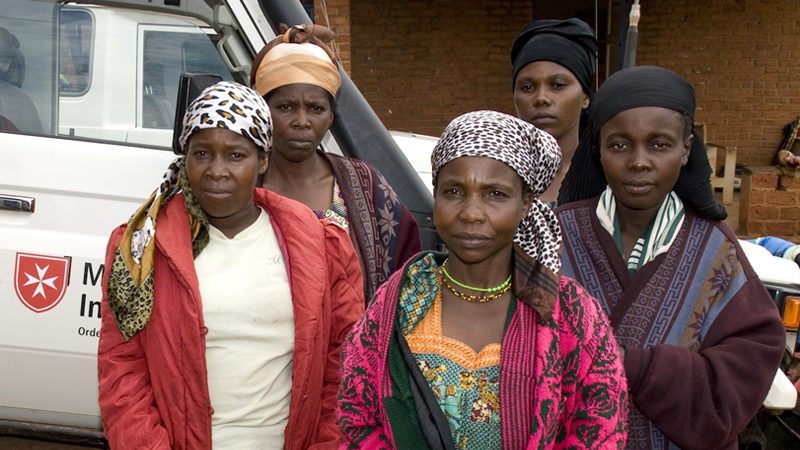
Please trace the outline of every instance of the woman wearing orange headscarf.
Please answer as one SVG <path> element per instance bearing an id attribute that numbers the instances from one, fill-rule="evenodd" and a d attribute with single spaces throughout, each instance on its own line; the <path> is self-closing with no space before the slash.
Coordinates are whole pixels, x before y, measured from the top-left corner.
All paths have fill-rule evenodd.
<path id="1" fill-rule="evenodd" d="M 274 148 L 263 184 L 268 189 L 306 204 L 320 217 L 331 218 L 347 228 L 359 258 L 364 276 L 365 298 L 369 301 L 377 288 L 384 281 L 421 247 L 417 224 L 384 177 L 370 165 L 362 161 L 323 152 L 319 149 L 322 139 L 334 121 L 334 104 L 341 80 L 334 56 L 325 43 L 333 38 L 332 30 L 316 25 L 300 25 L 287 29 L 265 47 L 256 58 L 250 82 L 268 103 L 272 114 L 274 127 Z"/>

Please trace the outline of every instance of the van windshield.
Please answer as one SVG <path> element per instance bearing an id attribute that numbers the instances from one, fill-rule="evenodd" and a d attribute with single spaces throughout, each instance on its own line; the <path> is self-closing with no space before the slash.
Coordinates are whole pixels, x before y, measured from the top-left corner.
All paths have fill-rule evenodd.
<path id="1" fill-rule="evenodd" d="M 0 130 L 7 130 L 38 134 L 52 133 L 54 129 L 54 116 L 56 112 L 53 101 L 57 94 L 53 67 L 57 54 L 55 28 L 52 23 L 56 7 L 53 2 L 34 0 L 23 2 L 11 0 L 0 0 L 0 8 L 4 12 L 0 18 L 0 117 Z"/>
<path id="2" fill-rule="evenodd" d="M 217 74 L 226 80 L 234 80 L 216 48 L 217 35 L 211 27 L 195 18 L 169 14 L 93 5 L 59 5 L 53 0 L 0 0 L 0 7 L 4 12 L 0 20 L 0 131 L 5 131 L 171 148 L 179 76 L 184 72 Z"/>

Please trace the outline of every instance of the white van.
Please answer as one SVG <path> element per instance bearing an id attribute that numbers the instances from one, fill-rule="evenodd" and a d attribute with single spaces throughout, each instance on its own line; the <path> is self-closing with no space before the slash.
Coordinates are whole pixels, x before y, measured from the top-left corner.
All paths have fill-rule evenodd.
<path id="1" fill-rule="evenodd" d="M 274 34 L 271 24 L 308 22 L 299 1 L 213 0 L 112 0 L 79 1 L 39 0 L 0 0 L 0 433 L 56 434 L 77 439 L 102 439 L 97 394 L 96 355 L 100 324 L 101 283 L 105 248 L 110 231 L 128 218 L 158 183 L 163 172 L 174 156 L 171 147 L 179 75 L 183 72 L 215 73 L 226 79 L 247 83 L 252 57 Z M 338 100 L 333 137 L 340 148 L 359 148 L 359 156 L 377 167 L 393 167 L 383 171 L 424 228 L 430 221 L 431 196 L 347 77 Z"/>

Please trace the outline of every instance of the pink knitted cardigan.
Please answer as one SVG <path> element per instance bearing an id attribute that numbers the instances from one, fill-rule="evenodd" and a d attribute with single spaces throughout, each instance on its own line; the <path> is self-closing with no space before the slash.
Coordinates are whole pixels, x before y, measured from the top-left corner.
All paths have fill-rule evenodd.
<path id="1" fill-rule="evenodd" d="M 502 342 L 500 391 L 502 442 L 505 449 L 536 448 L 585 448 L 600 449 L 624 447 L 626 434 L 625 424 L 628 412 L 627 386 L 616 343 L 607 320 L 596 301 L 571 279 L 562 276 L 551 320 L 543 320 L 538 312 L 518 298 L 516 310 L 509 323 Z M 337 409 L 339 424 L 344 436 L 343 448 L 379 449 L 396 447 L 394 436 L 382 400 L 392 396 L 390 375 L 387 365 L 387 354 L 395 320 L 405 271 L 419 256 L 410 261 L 403 270 L 395 273 L 378 291 L 364 318 L 355 325 L 343 346 L 342 382 Z"/>

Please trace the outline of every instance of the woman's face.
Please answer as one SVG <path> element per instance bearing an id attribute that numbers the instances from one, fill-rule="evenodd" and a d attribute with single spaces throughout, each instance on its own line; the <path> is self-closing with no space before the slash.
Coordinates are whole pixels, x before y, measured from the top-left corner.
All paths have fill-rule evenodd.
<path id="1" fill-rule="evenodd" d="M 618 207 L 639 211 L 652 210 L 654 214 L 676 183 L 682 167 L 687 163 L 692 140 L 691 135 L 687 136 L 685 120 L 681 114 L 673 110 L 660 107 L 638 107 L 623 111 L 609 120 L 600 130 L 600 161 L 608 183 L 616 198 Z"/>
<path id="2" fill-rule="evenodd" d="M 559 64 L 548 61 L 535 61 L 525 66 L 518 72 L 514 87 L 514 101 L 519 118 L 526 121 L 547 132 L 559 141 L 570 132 L 578 133 L 578 127 L 581 110 L 589 106 L 589 98 L 584 92 L 578 80 L 570 70 Z"/>
<path id="3" fill-rule="evenodd" d="M 484 157 L 461 157 L 447 163 L 438 173 L 434 193 L 434 223 L 439 234 L 453 256 L 465 263 L 472 264 L 496 259 L 509 258 L 514 235 L 520 222 L 526 215 L 533 196 L 525 192 L 522 180 L 514 170 L 502 162 Z"/>
<path id="4" fill-rule="evenodd" d="M 273 157 L 277 156 L 292 162 L 301 162 L 311 157 L 319 146 L 323 137 L 332 124 L 334 118 L 329 93 L 320 87 L 306 84 L 292 84 L 275 89 L 271 94 L 268 101 L 273 123 Z"/>
<path id="5" fill-rule="evenodd" d="M 253 205 L 253 191 L 258 177 L 265 172 L 267 167 L 266 152 L 260 152 L 255 143 L 235 132 L 226 129 L 208 128 L 199 130 L 192 135 L 189 141 L 186 154 L 186 168 L 190 187 L 200 206 L 207 216 L 210 224 L 220 228 L 219 224 L 224 223 L 226 227 L 237 226 L 240 218 L 244 223 L 251 216 Z"/>

